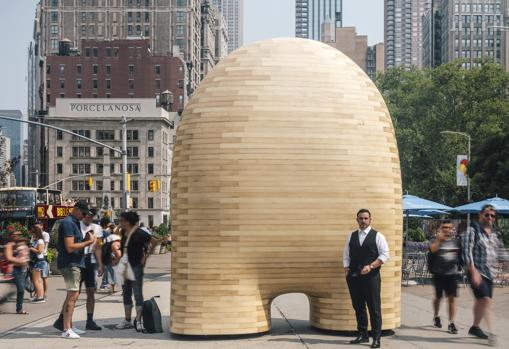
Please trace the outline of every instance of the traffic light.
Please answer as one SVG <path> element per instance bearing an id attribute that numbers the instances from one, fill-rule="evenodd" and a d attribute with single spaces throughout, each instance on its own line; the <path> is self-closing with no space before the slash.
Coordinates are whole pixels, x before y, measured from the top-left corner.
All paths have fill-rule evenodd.
<path id="1" fill-rule="evenodd" d="M 157 191 L 160 191 L 161 187 L 161 180 L 158 179 L 157 182 Z"/>
<path id="2" fill-rule="evenodd" d="M 130 192 L 131 190 L 131 175 L 129 172 L 127 175 L 127 191 Z"/>
<path id="3" fill-rule="evenodd" d="M 93 185 L 93 180 L 92 176 L 89 176 L 88 179 L 88 184 L 87 182 L 89 189 L 90 190 L 91 190 Z"/>
<path id="4" fill-rule="evenodd" d="M 149 183 L 149 191 L 152 192 L 156 192 L 157 190 L 157 181 L 155 180 L 150 180 Z"/>

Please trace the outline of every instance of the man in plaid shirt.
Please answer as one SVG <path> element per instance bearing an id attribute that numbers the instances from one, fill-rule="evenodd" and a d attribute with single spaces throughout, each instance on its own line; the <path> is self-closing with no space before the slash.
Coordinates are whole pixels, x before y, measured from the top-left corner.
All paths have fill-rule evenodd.
<path id="1" fill-rule="evenodd" d="M 473 222 L 463 236 L 463 257 L 464 263 L 469 275 L 473 292 L 476 299 L 474 305 L 474 319 L 473 324 L 469 331 L 469 334 L 484 339 L 489 339 L 491 345 L 496 345 L 496 337 L 492 334 L 491 313 L 493 290 L 493 279 L 496 274 L 496 267 L 499 257 L 499 252 L 503 250 L 503 244 L 494 226 L 496 215 L 496 211 L 494 207 L 490 205 L 486 205 L 481 209 L 478 222 Z M 489 336 L 479 327 L 483 317 L 486 321 L 486 325 L 490 334 Z"/>

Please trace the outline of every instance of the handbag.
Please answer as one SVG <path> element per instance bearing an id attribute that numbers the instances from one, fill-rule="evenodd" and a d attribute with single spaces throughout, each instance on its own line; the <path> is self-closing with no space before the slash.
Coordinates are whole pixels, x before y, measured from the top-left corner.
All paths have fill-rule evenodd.
<path id="1" fill-rule="evenodd" d="M 119 261 L 118 265 L 113 267 L 115 274 L 116 279 L 116 283 L 120 286 L 124 284 L 126 280 L 135 281 L 135 275 L 132 267 L 128 260 L 127 247 L 129 243 L 131 237 L 137 227 L 134 228 L 129 235 L 123 248 L 123 254 L 120 261 Z"/>

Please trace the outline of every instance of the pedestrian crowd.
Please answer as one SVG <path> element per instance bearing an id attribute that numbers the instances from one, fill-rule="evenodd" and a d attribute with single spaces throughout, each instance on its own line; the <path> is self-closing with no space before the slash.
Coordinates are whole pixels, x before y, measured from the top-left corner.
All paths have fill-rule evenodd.
<path id="1" fill-rule="evenodd" d="M 143 285 L 144 269 L 149 253 L 152 238 L 150 230 L 140 225 L 139 216 L 134 210 L 121 213 L 118 227 L 105 216 L 96 224 L 95 219 L 98 211 L 86 202 L 78 201 L 74 205 L 70 215 L 60 221 L 56 230 L 57 250 L 57 266 L 64 279 L 66 291 L 66 297 L 60 314 L 53 326 L 60 331 L 63 338 L 78 339 L 87 331 L 99 331 L 103 329 L 94 321 L 95 299 L 95 292 L 106 293 L 115 292 L 115 285 L 121 286 L 123 292 L 124 318 L 117 326 L 118 329 L 134 328 L 139 332 L 145 331 L 141 318 L 144 300 L 143 295 Z M 24 307 L 24 297 L 27 279 L 33 283 L 34 295 L 30 302 L 34 304 L 46 303 L 47 299 L 49 268 L 47 253 L 51 235 L 44 231 L 43 224 L 38 222 L 30 228 L 31 239 L 25 238 L 20 231 L 9 231 L 7 240 L 4 244 L 4 261 L 1 265 L 4 281 L 12 281 L 16 287 L 16 314 L 28 314 Z M 77 299 L 83 290 L 86 295 L 86 304 L 87 318 L 85 330 L 73 326 L 73 314 Z M 96 277 L 103 278 L 98 288 L 96 284 Z M 131 313 L 134 306 L 136 312 L 133 320 Z"/>

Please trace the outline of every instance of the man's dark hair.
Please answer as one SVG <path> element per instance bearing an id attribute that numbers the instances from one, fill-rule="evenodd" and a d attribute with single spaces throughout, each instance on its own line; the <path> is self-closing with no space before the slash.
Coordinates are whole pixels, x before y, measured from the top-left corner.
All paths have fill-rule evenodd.
<path id="1" fill-rule="evenodd" d="M 367 209 L 361 209 L 357 212 L 357 216 L 356 214 L 357 218 L 360 214 L 364 213 L 368 213 L 370 218 L 371 216 L 371 212 Z"/>
<path id="2" fill-rule="evenodd" d="M 490 204 L 487 204 L 483 206 L 480 212 L 481 212 L 481 213 L 486 211 L 487 210 L 491 210 L 496 211 L 495 207 L 494 206 Z"/>
<path id="3" fill-rule="evenodd" d="M 136 225 L 139 222 L 140 218 L 136 211 L 125 211 L 127 212 L 122 212 L 120 216 L 121 219 L 125 220 L 132 226 Z"/>
<path id="4" fill-rule="evenodd" d="M 108 224 L 112 222 L 111 221 L 109 217 L 105 217 L 101 218 L 100 222 L 100 226 L 103 228 L 107 228 Z"/>

